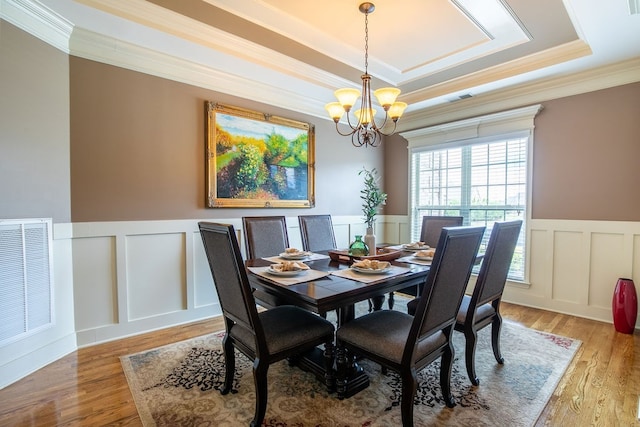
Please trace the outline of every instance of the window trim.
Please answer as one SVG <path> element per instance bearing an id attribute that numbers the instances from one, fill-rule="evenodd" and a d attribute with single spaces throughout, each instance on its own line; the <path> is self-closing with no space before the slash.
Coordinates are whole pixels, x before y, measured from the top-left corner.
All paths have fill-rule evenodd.
<path id="1" fill-rule="evenodd" d="M 534 118 L 542 109 L 541 104 L 475 117 L 399 133 L 408 141 L 408 175 L 411 180 L 413 153 L 436 149 L 446 149 L 469 144 L 481 143 L 486 140 L 517 135 L 528 136 L 527 159 L 527 188 L 525 220 L 525 251 L 524 282 L 528 284 L 530 275 L 531 239 L 531 209 L 533 180 Z M 408 213 L 412 216 L 412 197 L 410 185 L 408 189 Z"/>

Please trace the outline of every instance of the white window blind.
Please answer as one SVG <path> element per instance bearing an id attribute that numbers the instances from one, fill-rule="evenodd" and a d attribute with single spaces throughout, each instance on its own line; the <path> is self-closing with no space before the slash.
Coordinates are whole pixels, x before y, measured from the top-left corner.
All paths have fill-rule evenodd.
<path id="1" fill-rule="evenodd" d="M 464 216 L 464 225 L 481 225 L 487 227 L 482 244 L 481 251 L 485 248 L 494 222 L 517 219 L 525 219 L 527 195 L 527 153 L 528 137 L 517 137 L 445 149 L 419 151 L 412 153 L 412 198 L 412 239 L 416 242 L 419 238 L 423 215 L 439 215 Z M 524 254 L 524 231 L 522 231 L 510 271 L 510 278 L 517 280 L 524 280 L 525 271 Z"/>
<path id="2" fill-rule="evenodd" d="M 44 327 L 52 324 L 51 235 L 51 220 L 47 219 L 0 220 L 0 345 L 13 341 Z"/>
<path id="3" fill-rule="evenodd" d="M 524 221 L 509 275 L 512 280 L 526 280 L 526 242 L 530 195 L 529 174 L 530 167 L 529 158 L 533 135 L 533 118 L 542 109 L 540 105 L 523 108 L 402 133 L 409 142 L 410 154 L 410 194 L 411 236 L 414 241 L 419 239 L 423 215 L 444 215 L 464 217 L 464 225 L 483 225 L 487 227 L 481 248 L 481 252 L 486 247 L 494 222 L 520 219 Z"/>

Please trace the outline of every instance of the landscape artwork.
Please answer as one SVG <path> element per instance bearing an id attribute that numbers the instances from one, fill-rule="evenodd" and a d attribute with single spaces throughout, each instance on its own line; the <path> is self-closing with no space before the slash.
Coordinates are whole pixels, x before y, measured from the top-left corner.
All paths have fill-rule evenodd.
<path id="1" fill-rule="evenodd" d="M 225 106 L 214 102 L 207 102 L 207 135 L 206 171 L 207 177 L 207 206 L 213 208 L 257 208 L 292 207 L 309 208 L 315 206 L 314 193 L 314 127 L 310 124 L 236 107 Z"/>

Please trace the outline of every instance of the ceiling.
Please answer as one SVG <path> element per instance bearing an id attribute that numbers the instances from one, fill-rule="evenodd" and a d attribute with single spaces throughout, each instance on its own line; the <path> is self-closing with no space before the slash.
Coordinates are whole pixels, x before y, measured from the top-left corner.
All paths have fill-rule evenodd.
<path id="1" fill-rule="evenodd" d="M 369 15 L 369 47 L 368 68 L 374 88 L 391 85 L 403 90 L 399 99 L 410 104 L 406 114 L 419 114 L 453 102 L 463 103 L 495 93 L 621 63 L 640 59 L 640 0 L 402 0 L 375 0 L 375 11 Z M 361 0 L 325 0 L 318 2 L 302 0 L 1 0 L 7 2 L 37 5 L 68 23 L 71 29 L 69 53 L 92 57 L 82 40 L 89 34 L 129 43 L 198 66 L 211 82 L 211 88 L 247 97 L 254 93 L 256 100 L 325 118 L 324 103 L 334 101 L 333 90 L 342 87 L 359 87 L 364 65 L 364 15 L 358 9 Z M 254 88 L 243 93 L 240 83 Z M 218 79 L 227 83 L 215 84 Z"/>

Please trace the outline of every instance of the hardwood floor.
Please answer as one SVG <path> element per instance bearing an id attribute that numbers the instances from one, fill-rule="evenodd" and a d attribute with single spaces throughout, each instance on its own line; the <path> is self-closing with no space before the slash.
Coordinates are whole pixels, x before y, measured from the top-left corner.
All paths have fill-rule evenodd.
<path id="1" fill-rule="evenodd" d="M 119 360 L 120 356 L 133 353 L 223 329 L 222 320 L 216 318 L 81 349 L 59 360 L 0 391 L 0 426 L 141 426 L 140 421 Z M 637 412 L 640 393 L 640 335 L 616 333 L 613 325 L 556 313 L 503 303 L 502 312 L 504 317 L 528 327 L 581 340 L 583 343 L 571 367 L 564 377 L 535 426 L 638 426 Z"/>

